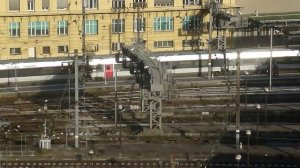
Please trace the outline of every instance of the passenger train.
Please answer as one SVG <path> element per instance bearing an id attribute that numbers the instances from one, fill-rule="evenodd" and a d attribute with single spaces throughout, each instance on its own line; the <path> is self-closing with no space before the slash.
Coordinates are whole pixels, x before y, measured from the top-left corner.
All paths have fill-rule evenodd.
<path id="1" fill-rule="evenodd" d="M 69 60 L 59 61 L 51 61 L 8 63 L 0 64 L 0 83 L 5 84 L 20 82 L 49 81 L 50 80 L 66 80 L 69 75 L 67 66 L 73 63 L 70 58 Z M 279 71 L 295 71 L 299 72 L 300 68 L 300 58 L 298 50 L 283 49 L 279 49 L 271 51 L 266 49 L 262 50 L 249 50 L 240 52 L 240 67 L 241 71 L 247 71 L 251 73 L 266 73 L 270 58 L 272 53 L 273 62 L 279 64 Z M 175 76 L 181 76 L 189 74 L 192 75 L 199 75 L 207 73 L 208 69 L 208 59 L 209 55 L 206 53 L 196 52 L 188 52 L 166 53 L 153 53 L 153 59 L 158 59 L 166 69 Z M 121 64 L 116 63 L 115 57 L 99 58 L 96 57 L 89 60 L 89 64 L 91 72 L 91 80 L 110 80 L 113 78 L 116 68 L 118 77 L 133 77 L 130 74 L 128 69 L 123 69 Z M 211 55 L 212 63 L 212 70 L 214 75 L 221 75 L 225 64 L 224 53 L 214 53 Z M 225 54 L 229 71 L 234 72 L 236 69 L 236 61 L 238 53 L 235 51 L 229 51 Z"/>

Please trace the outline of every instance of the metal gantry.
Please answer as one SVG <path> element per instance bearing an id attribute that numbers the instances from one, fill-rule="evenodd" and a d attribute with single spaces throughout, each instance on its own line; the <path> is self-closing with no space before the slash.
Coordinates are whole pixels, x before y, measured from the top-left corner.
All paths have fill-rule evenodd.
<path id="1" fill-rule="evenodd" d="M 226 51 L 226 30 L 221 30 L 223 31 L 219 31 L 218 34 L 217 41 L 218 39 L 218 50 L 221 51 Z"/>
<path id="2" fill-rule="evenodd" d="M 145 50 L 143 46 L 138 44 L 135 44 L 130 46 L 122 46 L 122 51 L 123 59 L 122 57 L 123 68 L 130 68 L 130 73 L 135 75 L 136 81 L 139 85 L 141 89 L 141 106 L 142 112 L 149 112 L 150 116 L 150 129 L 162 129 L 162 100 L 164 92 L 168 90 L 168 86 L 172 80 L 169 79 L 170 77 L 159 61 L 152 59 L 150 53 Z M 119 57 L 117 57 L 117 61 L 119 61 Z M 130 58 L 129 62 L 126 58 Z"/>
<path id="3" fill-rule="evenodd" d="M 162 127 L 162 119 L 161 115 L 162 111 L 162 103 L 161 92 L 152 92 L 146 89 L 142 89 L 141 91 L 142 95 L 142 112 L 148 112 L 150 115 L 150 129 L 161 129 Z"/>
<path id="4" fill-rule="evenodd" d="M 78 69 L 78 50 L 75 50 L 74 64 L 75 68 L 75 138 L 74 136 L 75 140 L 75 148 L 79 148 L 79 95 L 78 78 L 79 74 Z"/>

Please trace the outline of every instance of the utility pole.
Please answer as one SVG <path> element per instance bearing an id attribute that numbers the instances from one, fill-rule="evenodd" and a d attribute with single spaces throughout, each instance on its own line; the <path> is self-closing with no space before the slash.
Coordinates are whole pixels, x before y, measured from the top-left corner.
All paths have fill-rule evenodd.
<path id="1" fill-rule="evenodd" d="M 15 91 L 18 91 L 18 87 L 17 76 L 17 67 L 15 62 Z"/>
<path id="2" fill-rule="evenodd" d="M 141 41 L 140 36 L 141 20 L 143 18 L 140 18 L 140 6 L 144 4 L 141 2 L 136 2 L 135 5 L 136 3 L 137 13 L 137 17 L 136 21 L 137 27 L 137 37 L 136 42 L 137 40 L 137 45 L 140 45 L 140 39 Z"/>
<path id="3" fill-rule="evenodd" d="M 236 74 L 236 148 L 239 149 L 240 132 L 240 51 L 237 52 L 237 56 L 236 67 L 237 67 Z"/>
<path id="4" fill-rule="evenodd" d="M 208 56 L 209 54 L 208 63 L 208 79 L 211 79 L 212 75 L 212 67 L 211 63 L 212 47 L 212 35 L 213 19 L 212 13 L 213 11 L 213 5 L 212 0 L 210 0 L 209 3 L 209 11 L 210 9 L 209 14 L 209 34 L 208 49 Z"/>
<path id="5" fill-rule="evenodd" d="M 83 104 L 85 110 L 85 89 L 84 91 L 85 81 L 86 71 L 88 63 L 88 62 L 85 51 L 86 51 L 86 35 L 85 26 L 86 18 L 85 5 L 86 5 L 84 0 L 82 0 L 82 57 L 84 64 L 84 68 L 81 68 L 81 76 L 82 74 L 81 79 L 82 79 L 81 83 L 82 85 L 83 99 Z"/>
<path id="6" fill-rule="evenodd" d="M 82 0 L 82 33 L 81 31 L 82 39 L 82 56 L 84 60 L 85 64 L 86 63 L 85 52 L 86 49 L 84 48 L 86 47 L 85 42 L 86 44 L 85 39 L 85 20 L 86 22 L 85 7 L 84 0 Z"/>
<path id="7" fill-rule="evenodd" d="M 79 140 L 78 142 L 79 138 L 79 96 L 78 79 L 78 51 L 77 49 L 74 51 L 75 55 L 74 59 L 75 73 L 75 148 L 79 148 Z"/>
<path id="8" fill-rule="evenodd" d="M 114 79 L 115 84 L 114 86 L 115 96 L 115 131 L 117 131 L 117 118 L 119 117 L 118 114 L 118 103 L 117 88 L 117 72 L 116 63 L 114 66 L 115 76 L 115 81 Z"/>
<path id="9" fill-rule="evenodd" d="M 269 76 L 270 74 L 269 79 L 269 89 L 271 92 L 272 88 L 272 70 L 273 62 L 272 64 L 273 60 L 272 61 L 273 53 L 273 29 L 271 26 L 270 31 L 270 61 L 269 68 L 270 66 L 269 71 Z"/>
<path id="10" fill-rule="evenodd" d="M 71 65 L 72 64 L 68 63 L 68 94 L 69 98 L 68 102 L 69 108 L 69 118 L 70 120 L 70 116 L 71 102 Z M 68 122 L 70 122 L 69 120 Z"/>
<path id="11" fill-rule="evenodd" d="M 114 75 L 115 81 L 114 79 L 115 86 L 114 84 L 115 98 L 115 105 L 114 103 L 115 109 L 114 107 L 115 113 L 115 131 L 117 131 L 118 117 L 121 117 L 119 116 L 118 115 L 118 100 L 117 83 L 117 64 L 115 64 L 113 68 L 114 70 Z M 121 31 L 122 26 L 121 21 L 120 15 L 121 13 L 122 8 L 118 8 L 116 9 L 117 11 L 117 18 L 118 18 L 117 22 L 120 27 L 120 31 Z M 118 45 L 117 49 L 118 55 L 120 55 L 121 45 L 121 39 L 120 35 L 121 32 L 118 32 L 118 42 L 117 46 Z"/>

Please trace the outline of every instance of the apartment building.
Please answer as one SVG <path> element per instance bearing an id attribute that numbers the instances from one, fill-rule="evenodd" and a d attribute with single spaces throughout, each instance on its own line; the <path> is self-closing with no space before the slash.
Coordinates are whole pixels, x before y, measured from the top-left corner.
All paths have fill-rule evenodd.
<path id="1" fill-rule="evenodd" d="M 85 52 L 92 56 L 105 56 L 113 54 L 119 49 L 120 45 L 134 43 L 138 36 L 144 42 L 147 49 L 153 52 L 161 52 L 191 50 L 202 50 L 208 47 L 208 23 L 209 19 L 208 0 L 82 0 L 50 0 L 1 0 L 0 11 L 0 60 L 39 58 L 64 57 L 70 56 L 76 48 L 80 53 L 85 47 Z M 234 0 L 212 0 L 224 6 L 234 6 Z M 82 4 L 84 4 L 84 12 Z"/>

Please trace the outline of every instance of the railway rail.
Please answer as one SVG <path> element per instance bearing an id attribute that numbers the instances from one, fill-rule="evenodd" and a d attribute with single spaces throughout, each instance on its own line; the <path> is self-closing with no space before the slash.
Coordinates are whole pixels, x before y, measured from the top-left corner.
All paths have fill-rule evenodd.
<path id="1" fill-rule="evenodd" d="M 1 162 L 0 160 L 0 165 L 1 167 L 10 168 L 16 168 L 14 167 L 23 168 L 41 168 L 45 167 L 58 168 L 93 168 L 91 167 L 100 168 L 172 168 L 176 167 L 185 168 L 198 168 L 202 166 L 201 162 L 197 161 L 176 161 L 172 162 L 168 161 L 118 161 L 114 160 L 110 161 L 96 161 L 92 160 L 86 161 L 78 161 L 62 160 L 40 161 L 35 160 L 21 161 L 13 161 L 7 160 L 9 161 L 2 160 Z"/>
<path id="2" fill-rule="evenodd" d="M 227 132 L 222 135 L 220 141 L 229 144 L 234 142 L 235 135 L 234 133 L 235 129 L 234 125 L 225 125 L 231 122 L 225 118 L 233 118 L 234 114 L 234 108 L 231 103 L 229 106 L 220 103 L 213 99 L 206 104 L 200 104 L 200 98 L 196 101 L 185 99 L 194 96 L 215 95 L 210 97 L 219 97 L 226 93 L 226 89 L 223 85 L 222 88 L 215 87 L 180 89 L 178 94 L 187 95 L 179 102 L 166 102 L 164 117 L 164 126 L 165 134 L 162 136 L 155 136 L 147 137 L 139 134 L 148 122 L 147 116 L 139 119 L 132 117 L 125 118 L 126 113 L 129 116 L 139 112 L 126 112 L 122 113 L 123 117 L 119 128 L 122 130 L 121 137 L 117 137 L 118 133 L 114 129 L 114 92 L 108 93 L 107 96 L 93 97 L 86 96 L 82 100 L 80 105 L 82 110 L 80 114 L 82 126 L 93 128 L 89 133 L 91 137 L 86 138 L 84 128 L 80 132 L 80 139 L 88 141 L 92 144 L 117 144 L 120 138 L 123 144 L 130 143 L 165 143 L 206 144 L 215 143 L 223 131 Z M 55 98 L 47 98 L 47 110 L 44 110 L 45 102 L 41 99 L 34 99 L 25 102 L 3 103 L 0 106 L 0 117 L 9 120 L 11 124 L 9 133 L 5 134 L 6 129 L 1 128 L 1 134 L 0 139 L 1 143 L 0 148 L 3 154 L 7 149 L 15 151 L 19 149 L 37 152 L 37 139 L 41 132 L 46 119 L 52 132 L 53 144 L 64 144 L 67 137 L 68 143 L 73 142 L 72 126 L 67 130 L 66 126 L 73 120 L 72 111 L 67 112 L 67 108 L 68 98 L 63 98 L 59 99 Z M 265 104 L 265 93 L 258 87 L 251 87 L 249 90 L 249 95 L 255 95 L 255 103 L 261 103 L 262 107 L 261 112 L 259 116 L 262 120 L 264 116 L 264 103 L 268 108 L 268 121 L 258 123 L 258 127 L 261 133 L 266 133 L 266 137 L 259 133 L 259 145 L 274 145 L 274 142 L 280 141 L 286 145 L 295 146 L 299 141 L 299 134 L 296 130 L 299 128 L 294 119 L 292 123 L 288 118 L 299 118 L 299 102 L 292 104 L 281 103 L 279 104 L 274 102 L 274 97 L 269 97 L 269 102 Z M 185 168 L 201 167 L 202 162 L 198 161 L 148 161 L 138 161 L 94 160 L 90 161 L 86 160 L 66 161 L 46 161 L 22 160 L 16 161 L 1 159 L 1 167 L 59 167 L 113 167 L 166 168 L 176 167 Z M 242 107 L 242 124 L 241 131 L 249 129 L 255 132 L 256 126 L 256 114 L 254 104 L 248 104 L 247 109 Z M 236 167 L 235 163 L 217 162 L 207 163 L 208 167 Z M 296 87 L 282 87 L 275 93 L 279 95 L 282 93 L 289 94 L 300 90 Z M 126 104 L 130 93 L 125 91 L 119 93 L 120 103 Z M 277 165 L 278 167 L 289 166 L 299 165 L 282 163 Z M 263 167 L 269 165 L 264 163 L 257 163 L 255 167 Z M 250 145 L 256 144 L 254 136 L 250 138 Z M 138 92 L 133 92 L 134 102 L 138 96 Z M 21 123 L 21 130 L 15 131 L 14 129 Z M 231 111 L 232 115 L 227 117 L 226 111 Z M 246 136 L 241 133 L 241 139 L 245 141 Z M 288 119 L 286 120 L 276 120 L 281 117 Z M 283 137 L 278 140 L 278 136 Z M 245 167 L 242 163 L 240 167 Z M 274 91 L 278 88 L 274 87 Z M 252 101 L 249 97 L 248 101 Z M 139 130 L 135 130 L 137 126 Z M 290 128 L 288 124 L 292 125 Z"/>
<path id="3" fill-rule="evenodd" d="M 218 161 L 205 164 L 200 161 L 177 161 L 173 162 L 165 161 L 89 161 L 76 161 L 64 160 L 48 161 L 44 161 L 28 160 L 20 161 L 0 160 L 0 167 L 11 168 L 41 168 L 45 167 L 58 168 L 94 168 L 92 167 L 99 168 L 200 168 L 204 167 L 213 168 L 217 167 L 222 168 L 236 168 L 238 164 L 233 162 L 235 161 L 230 160 L 231 162 L 227 161 L 223 162 Z M 292 162 L 294 163 L 279 162 L 273 161 L 272 163 L 268 161 L 264 162 L 260 161 L 260 162 L 251 163 L 251 166 L 255 168 L 266 168 L 270 167 L 285 168 L 298 168 L 300 165 L 300 163 Z M 249 166 L 245 163 L 240 163 L 239 167 L 243 168 L 247 168 Z"/>

